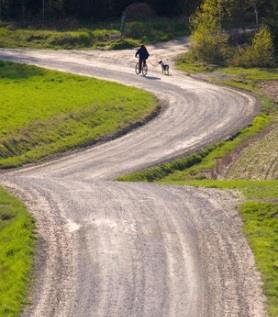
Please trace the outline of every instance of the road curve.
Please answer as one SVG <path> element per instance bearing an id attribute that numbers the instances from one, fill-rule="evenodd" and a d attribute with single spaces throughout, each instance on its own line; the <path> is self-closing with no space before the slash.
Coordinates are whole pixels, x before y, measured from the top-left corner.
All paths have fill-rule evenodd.
<path id="1" fill-rule="evenodd" d="M 247 94 L 197 81 L 173 71 L 170 77 L 161 77 L 156 70 L 156 60 L 170 58 L 185 46 L 181 43 L 173 42 L 164 46 L 152 47 L 151 72 L 148 78 L 136 77 L 130 70 L 134 62 L 128 57 L 133 55 L 132 51 L 108 52 L 83 52 L 11 50 L 0 50 L 0 58 L 7 59 L 108 79 L 143 88 L 155 94 L 167 106 L 158 117 L 144 126 L 116 140 L 37 165 L 1 174 L 1 183 L 10 188 L 23 198 L 37 220 L 39 236 L 39 248 L 36 266 L 36 282 L 33 287 L 32 304 L 25 309 L 24 316 L 60 317 L 64 316 L 155 317 L 161 316 L 174 317 L 184 316 L 196 317 L 265 316 L 263 298 L 260 287 L 260 279 L 256 271 L 252 254 L 242 233 L 241 221 L 235 209 L 236 199 L 232 194 L 213 190 L 146 184 L 137 184 L 111 182 L 116 176 L 164 161 L 229 136 L 250 122 L 256 110 L 256 100 Z"/>

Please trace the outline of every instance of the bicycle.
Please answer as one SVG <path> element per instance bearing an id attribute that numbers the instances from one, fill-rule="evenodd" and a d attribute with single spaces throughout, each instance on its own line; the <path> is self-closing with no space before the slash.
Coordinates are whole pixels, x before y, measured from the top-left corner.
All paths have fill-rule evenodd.
<path id="1" fill-rule="evenodd" d="M 146 62 L 142 65 L 142 69 L 141 71 L 143 76 L 145 77 L 147 75 L 148 71 L 148 67 Z M 135 72 L 138 76 L 140 73 L 140 71 L 139 62 L 137 62 L 135 68 Z"/>

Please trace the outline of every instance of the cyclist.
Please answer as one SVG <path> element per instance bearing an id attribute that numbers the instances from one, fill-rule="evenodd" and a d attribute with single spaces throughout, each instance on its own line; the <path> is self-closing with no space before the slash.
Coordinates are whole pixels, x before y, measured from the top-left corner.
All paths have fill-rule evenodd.
<path id="1" fill-rule="evenodd" d="M 141 45 L 141 46 L 137 51 L 135 55 L 135 57 L 138 57 L 139 55 L 139 73 L 141 73 L 142 69 L 143 66 L 146 65 L 146 61 L 150 55 L 149 54 L 145 46 L 143 45 Z"/>

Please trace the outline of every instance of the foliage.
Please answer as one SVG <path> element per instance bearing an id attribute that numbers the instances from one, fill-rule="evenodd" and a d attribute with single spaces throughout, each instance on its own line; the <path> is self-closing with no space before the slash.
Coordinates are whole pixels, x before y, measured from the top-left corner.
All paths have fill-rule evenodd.
<path id="1" fill-rule="evenodd" d="M 222 31 L 221 25 L 221 21 L 220 17 L 221 13 L 220 0 L 206 0 L 202 5 L 193 18 L 191 23 L 193 28 L 193 32 L 191 36 L 191 44 L 192 54 L 196 60 L 205 62 L 210 63 L 220 63 L 225 60 L 227 52 L 227 48 L 228 38 L 226 34 Z"/>
<path id="2" fill-rule="evenodd" d="M 119 32 L 120 24 L 118 20 L 112 21 L 109 23 L 97 23 L 91 26 L 76 24 L 73 31 L 70 26 L 61 30 L 42 28 L 19 28 L 15 27 L 11 29 L 9 25 L 0 27 L 0 47 L 19 47 L 42 48 L 63 48 L 67 49 L 76 48 L 95 48 L 104 47 L 109 49 L 120 48 L 129 48 L 139 46 L 139 42 L 150 43 L 166 41 L 180 36 L 184 36 L 188 30 L 186 18 L 173 19 L 167 18 L 153 18 L 155 19 L 144 21 L 128 21 L 126 24 L 126 39 L 123 41 Z"/>
<path id="3" fill-rule="evenodd" d="M 63 21 L 73 21 L 73 25 L 76 20 L 81 21 L 85 20 L 90 23 L 106 19 L 106 24 L 109 24 L 111 18 L 119 18 L 125 9 L 131 4 L 138 2 L 138 0 L 49 0 L 45 1 L 29 0 L 0 0 L 0 20 L 14 20 L 19 22 L 23 25 L 35 24 L 40 25 L 49 25 L 55 22 L 63 25 Z M 235 28 L 243 28 L 247 26 L 254 26 L 258 19 L 259 24 L 264 23 L 269 27 L 273 35 L 276 48 L 278 47 L 278 24 L 277 20 L 278 8 L 278 0 L 217 0 L 219 4 L 220 20 L 221 24 L 224 29 Z M 186 15 L 187 17 L 191 16 L 203 1 L 199 0 L 175 0 L 171 1 L 165 0 L 145 0 L 144 2 L 149 6 L 160 16 Z M 43 11 L 43 2 L 45 5 Z M 205 0 L 211 2 L 213 0 Z"/>
<path id="4" fill-rule="evenodd" d="M 6 316 L 13 317 L 18 316 L 26 299 L 25 299 L 32 266 L 32 259 L 34 244 L 34 224 L 24 205 L 18 200 L 0 188 L 0 316 Z"/>
<path id="5" fill-rule="evenodd" d="M 278 6 L 271 1 L 267 3 L 263 0 L 242 0 L 244 1 L 234 0 L 229 1 L 221 0 L 205 0 L 201 6 L 191 18 L 192 33 L 191 38 L 192 55 L 197 63 L 217 64 L 219 65 L 228 63 L 233 66 L 252 67 L 266 67 L 273 66 L 274 62 L 274 44 L 277 44 L 278 32 L 277 26 L 273 22 L 273 17 L 278 14 Z M 244 30 L 253 19 L 253 25 L 258 26 L 260 22 L 265 24 L 259 28 L 254 37 L 250 47 L 241 46 L 236 48 L 228 45 L 234 42 L 236 32 L 241 35 L 241 41 L 244 40 L 242 44 L 247 45 L 248 39 L 252 33 L 252 28 Z M 270 30 L 271 28 L 274 38 L 274 43 Z M 263 7 L 262 2 L 266 6 L 267 10 Z M 250 12 L 252 12 L 252 19 L 250 19 Z M 230 29 L 233 25 L 236 29 Z M 241 20 L 237 20 L 240 15 Z M 227 29 L 226 33 L 222 30 Z M 262 18 L 263 15 L 268 18 Z M 270 11 L 273 7 L 273 12 Z"/>
<path id="6" fill-rule="evenodd" d="M 140 42 L 137 40 L 126 38 L 122 39 L 121 39 L 114 41 L 112 41 L 109 47 L 110 49 L 117 50 L 127 49 L 131 48 L 138 47 L 140 46 Z"/>
<path id="7" fill-rule="evenodd" d="M 49 20 L 54 18 L 59 19 L 67 17 L 74 17 L 78 19 L 92 19 L 97 20 L 111 18 L 120 16 L 126 7 L 133 3 L 139 2 L 136 0 L 58 0 L 49 0 L 45 2 L 44 16 Z M 40 17 L 42 20 L 43 10 L 42 1 L 32 0 L 0 0 L 2 18 L 9 19 L 18 19 L 25 20 L 36 17 Z M 189 15 L 192 14 L 201 1 L 199 0 L 175 0 L 171 1 L 165 0 L 145 0 L 144 2 L 152 8 L 157 14 L 169 16 L 185 13 Z"/>
<path id="8" fill-rule="evenodd" d="M 112 134 L 121 129 L 125 128 L 133 122 L 141 120 L 150 114 L 157 105 L 156 99 L 149 94 L 137 89 L 99 80 L 52 71 L 48 71 L 35 67 L 3 62 L 0 63 L 0 167 L 10 167 L 37 160 L 55 153 L 71 149 L 77 146 L 84 146 L 95 142 L 105 135 Z"/>
<path id="9" fill-rule="evenodd" d="M 230 61 L 230 65 L 238 67 L 266 67 L 273 66 L 274 62 L 273 54 L 274 48 L 271 35 L 269 30 L 266 26 L 262 26 L 255 35 L 251 46 L 246 48 L 242 47 L 237 48 L 234 55 Z"/>

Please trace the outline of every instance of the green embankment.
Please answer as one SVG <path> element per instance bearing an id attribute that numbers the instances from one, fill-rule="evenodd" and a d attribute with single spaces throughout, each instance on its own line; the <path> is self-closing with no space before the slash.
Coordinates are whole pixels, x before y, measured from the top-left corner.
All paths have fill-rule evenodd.
<path id="1" fill-rule="evenodd" d="M 40 48 L 62 48 L 66 49 L 79 48 L 95 48 L 122 49 L 136 47 L 143 42 L 147 44 L 174 39 L 177 37 L 185 36 L 188 32 L 187 21 L 185 18 L 153 18 L 155 19 L 143 21 L 127 21 L 125 31 L 125 38 L 121 39 L 120 29 L 121 27 L 120 21 L 109 21 L 105 23 L 100 23 L 90 26 L 86 25 L 76 26 L 73 28 L 59 28 L 59 26 L 50 28 L 37 28 L 33 27 L 23 28 L 8 24 L 4 26 L 0 27 L 0 47 L 8 47 L 13 48 L 17 47 Z"/>
<path id="2" fill-rule="evenodd" d="M 268 301 L 267 306 L 270 317 L 278 317 L 278 195 L 278 180 L 253 180 L 257 175 L 248 173 L 250 179 L 234 179 L 236 173 L 232 172 L 232 179 L 228 179 L 230 173 L 226 174 L 226 179 L 218 180 L 212 179 L 217 162 L 222 158 L 234 152 L 240 146 L 263 130 L 266 126 L 271 132 L 255 141 L 251 145 L 247 145 L 247 149 L 252 146 L 251 150 L 244 152 L 244 158 L 239 161 L 243 171 L 249 170 L 249 161 L 247 156 L 249 152 L 252 157 L 257 165 L 252 167 L 260 171 L 260 177 L 263 179 L 268 170 L 265 166 L 265 158 L 277 156 L 276 142 L 272 142 L 272 146 L 262 146 L 274 135 L 277 128 L 277 104 L 268 97 L 264 95 L 259 85 L 263 81 L 274 80 L 278 79 L 277 69 L 269 69 L 215 68 L 215 66 L 201 65 L 193 65 L 178 59 L 179 68 L 190 73 L 198 73 L 196 77 L 208 80 L 214 83 L 245 89 L 257 95 L 261 102 L 261 112 L 248 127 L 244 129 L 230 140 L 209 147 L 195 154 L 183 157 L 167 163 L 125 176 L 120 177 L 119 180 L 126 181 L 132 181 L 155 182 L 163 184 L 171 184 L 236 190 L 246 199 L 239 208 L 244 225 L 244 231 L 255 256 L 258 269 L 261 273 L 264 284 L 263 288 Z M 269 152 L 257 156 L 255 150 L 259 151 L 263 150 Z"/>
<path id="3" fill-rule="evenodd" d="M 111 134 L 128 126 L 133 123 L 143 119 L 155 110 L 157 106 L 157 100 L 150 94 L 137 89 L 114 83 L 58 72 L 45 70 L 35 67 L 4 62 L 0 62 L 0 167 L 3 168 L 16 166 L 35 161 L 48 156 L 80 146 L 90 144 L 104 136 Z"/>
<path id="4" fill-rule="evenodd" d="M 34 228 L 34 224 L 24 205 L 17 199 L 0 188 L 0 316 L 10 317 L 17 316 L 26 300 L 26 295 L 32 267 L 32 258 L 35 241 Z"/>

